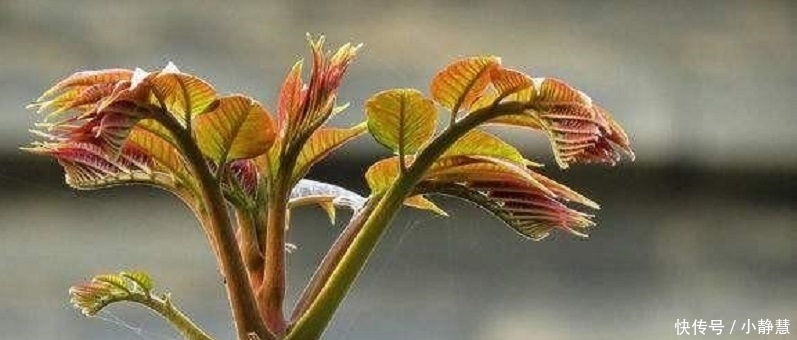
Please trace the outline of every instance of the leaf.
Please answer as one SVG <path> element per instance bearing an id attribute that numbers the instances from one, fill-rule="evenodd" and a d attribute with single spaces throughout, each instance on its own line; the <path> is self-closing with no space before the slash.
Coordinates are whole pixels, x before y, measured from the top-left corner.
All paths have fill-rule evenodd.
<path id="1" fill-rule="evenodd" d="M 426 198 L 422 195 L 416 195 L 408 197 L 403 204 L 417 209 L 430 211 L 438 215 L 447 217 L 449 216 L 444 210 L 440 208 L 434 203 Z"/>
<path id="2" fill-rule="evenodd" d="M 170 62 L 165 68 L 149 80 L 152 88 L 152 92 L 159 102 L 161 102 L 165 105 L 165 109 L 181 121 L 185 122 L 188 117 L 197 115 L 205 111 L 216 97 L 216 92 L 212 85 L 205 81 L 195 76 L 180 72 L 174 64 Z"/>
<path id="3" fill-rule="evenodd" d="M 468 111 L 470 107 L 481 95 L 490 83 L 490 74 L 491 70 L 500 64 L 500 58 L 492 56 L 483 56 L 460 59 L 452 63 L 436 74 L 432 80 L 431 89 L 431 96 L 438 103 L 450 111 L 455 115 L 461 110 Z"/>
<path id="4" fill-rule="evenodd" d="M 399 157 L 391 157 L 379 161 L 370 166 L 365 175 L 367 183 L 372 192 L 372 195 L 381 195 L 394 183 L 398 177 L 399 171 Z M 428 210 L 441 215 L 447 216 L 447 214 L 433 203 L 420 196 L 407 197 L 403 204 L 424 210 Z M 411 157 L 406 157 L 405 160 L 411 160 Z"/>
<path id="5" fill-rule="evenodd" d="M 496 158 L 480 156 L 472 156 L 468 157 L 451 157 L 438 160 L 429 171 L 425 175 L 424 179 L 437 181 L 462 183 L 470 181 L 487 180 L 494 180 L 499 179 L 503 181 L 525 183 L 525 185 L 532 186 L 550 196 L 555 196 L 555 194 L 537 180 L 525 166 L 522 166 Z"/>
<path id="6" fill-rule="evenodd" d="M 132 281 L 144 292 L 151 292 L 154 288 L 154 282 L 150 276 L 146 273 L 141 271 L 124 271 L 118 274 L 127 279 Z"/>
<path id="7" fill-rule="evenodd" d="M 117 158 L 112 158 L 98 146 L 90 143 L 72 143 L 68 144 L 50 143 L 42 143 L 26 150 L 36 153 L 48 155 L 56 158 L 65 170 L 67 184 L 76 189 L 87 190 L 135 183 L 146 184 L 163 188 L 169 191 L 177 189 L 177 183 L 172 175 L 153 170 L 153 159 L 132 146 L 126 146 Z"/>
<path id="8" fill-rule="evenodd" d="M 486 156 L 505 160 L 521 166 L 534 165 L 536 164 L 527 160 L 516 148 L 497 137 L 481 130 L 474 129 L 469 131 L 453 144 L 441 157 L 470 156 Z"/>
<path id="9" fill-rule="evenodd" d="M 401 155 L 413 154 L 417 151 L 431 139 L 435 132 L 437 121 L 437 111 L 432 101 L 425 98 L 419 91 L 412 89 L 395 89 L 380 92 L 370 98 L 365 104 L 365 110 L 369 131 L 379 143 Z"/>
<path id="10" fill-rule="evenodd" d="M 563 81 L 555 78 L 534 78 L 535 86 L 537 90 L 537 96 L 536 101 L 544 105 L 578 105 L 591 106 L 592 102 L 591 98 L 584 93 L 574 88 Z"/>
<path id="11" fill-rule="evenodd" d="M 525 103 L 530 107 L 516 114 L 506 115 L 489 120 L 486 124 L 495 124 L 522 127 L 543 131 L 547 133 L 557 164 L 562 168 L 567 168 L 572 163 L 588 163 L 593 162 L 615 164 L 625 155 L 633 160 L 634 156 L 627 136 L 620 125 L 603 109 L 596 105 L 589 96 L 560 80 L 552 78 L 528 78 L 519 72 L 496 67 L 493 71 L 493 89 L 485 94 L 473 105 L 475 109 L 485 108 L 503 100 Z M 530 79 L 533 86 L 527 86 Z"/>
<path id="12" fill-rule="evenodd" d="M 194 128 L 195 137 L 200 148 L 205 155 L 217 164 L 223 164 L 230 160 L 256 157 L 268 151 L 275 138 L 275 131 L 272 119 L 264 107 L 250 98 L 239 95 L 218 98 L 209 111 L 196 117 Z"/>
<path id="13" fill-rule="evenodd" d="M 302 89 L 303 89 L 303 84 L 301 76 L 303 61 L 297 61 L 289 72 L 284 81 L 279 94 L 278 103 L 278 116 L 277 123 L 282 135 L 283 136 L 292 134 L 286 129 L 290 129 L 290 122 L 295 121 L 299 118 L 295 117 L 300 113 L 304 101 Z"/>
<path id="14" fill-rule="evenodd" d="M 319 204 L 328 214 L 333 225 L 335 221 L 335 207 L 345 207 L 350 209 L 355 212 L 359 211 L 366 203 L 367 199 L 351 191 L 336 185 L 305 179 L 301 179 L 291 191 L 288 208 L 292 208 L 312 204 Z"/>
<path id="15" fill-rule="evenodd" d="M 520 235 L 527 238 L 537 241 L 544 239 L 555 229 L 559 229 L 571 234 L 581 237 L 587 237 L 586 230 L 595 225 L 588 215 L 571 209 L 552 198 L 516 184 L 504 184 L 500 182 L 478 182 L 465 184 L 428 182 L 421 184 L 422 191 L 443 194 L 466 200 L 484 209 L 494 215 Z"/>
<path id="16" fill-rule="evenodd" d="M 365 175 L 366 181 L 373 194 L 382 194 L 394 183 L 400 173 L 398 157 L 390 157 L 378 161 L 370 166 Z M 405 157 L 405 161 L 410 158 L 412 157 Z"/>
<path id="17" fill-rule="evenodd" d="M 68 90 L 79 90 L 86 87 L 102 83 L 109 83 L 114 84 L 120 81 L 129 81 L 133 74 L 133 70 L 123 69 L 104 69 L 106 70 L 86 71 L 77 72 L 62 80 L 46 91 L 36 100 L 39 102 L 46 98 L 59 93 L 64 93 Z"/>
<path id="18" fill-rule="evenodd" d="M 337 91 L 343 78 L 361 45 L 344 44 L 333 54 L 324 53 L 323 48 L 325 40 L 323 36 L 314 41 L 308 36 L 312 54 L 312 60 L 310 78 L 305 87 L 301 79 L 302 61 L 296 63 L 289 72 L 282 86 L 278 99 L 278 123 L 280 131 L 280 142 L 288 145 L 297 142 L 302 142 L 316 129 L 322 125 L 337 111 L 336 106 Z"/>
<path id="19" fill-rule="evenodd" d="M 297 159 L 293 174 L 293 180 L 297 181 L 305 176 L 311 167 L 323 159 L 346 143 L 361 135 L 365 132 L 366 128 L 365 124 L 361 124 L 345 129 L 337 128 L 321 128 L 313 133 L 303 147 Z"/>
<path id="20" fill-rule="evenodd" d="M 451 195 L 471 201 L 493 213 L 522 235 L 536 240 L 541 239 L 548 235 L 552 229 L 557 228 L 579 236 L 586 236 L 585 230 L 595 224 L 590 220 L 590 215 L 584 214 L 566 206 L 563 202 L 573 202 L 597 209 L 597 204 L 572 190 L 536 172 L 499 159 L 484 157 L 450 157 L 441 160 L 427 173 L 424 179 L 418 186 L 420 193 L 439 193 Z"/>
<path id="21" fill-rule="evenodd" d="M 142 272 L 122 272 L 118 274 L 109 274 L 96 276 L 88 283 L 71 287 L 69 291 L 70 297 L 70 302 L 86 316 L 94 316 L 101 310 L 112 303 L 123 301 L 139 302 L 144 300 L 153 298 L 153 281 L 148 275 Z"/>
<path id="22" fill-rule="evenodd" d="M 497 92 L 497 97 L 502 98 L 524 91 L 527 91 L 519 96 L 525 96 L 524 100 L 527 101 L 533 99 L 530 97 L 534 94 L 533 89 L 534 82 L 531 77 L 522 72 L 498 66 L 491 69 L 490 78 L 493 86 Z"/>
<path id="23" fill-rule="evenodd" d="M 127 141 L 139 149 L 145 154 L 152 158 L 157 164 L 156 168 L 164 172 L 172 174 L 185 183 L 192 183 L 194 179 L 184 158 L 171 143 L 164 139 L 159 135 L 147 129 L 137 126 L 132 131 Z"/>

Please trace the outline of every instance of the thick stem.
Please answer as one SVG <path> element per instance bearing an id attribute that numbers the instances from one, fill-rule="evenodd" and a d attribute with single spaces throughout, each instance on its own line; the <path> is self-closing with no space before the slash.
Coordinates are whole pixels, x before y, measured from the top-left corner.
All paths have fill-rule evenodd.
<path id="1" fill-rule="evenodd" d="M 350 246 L 354 239 L 361 230 L 367 218 L 372 212 L 378 201 L 379 197 L 372 197 L 364 207 L 354 216 L 335 241 L 322 260 L 301 295 L 291 315 L 291 322 L 294 323 L 305 313 L 311 304 L 317 297 L 321 290 L 327 283 L 331 275 L 343 256 Z"/>
<path id="2" fill-rule="evenodd" d="M 475 111 L 447 129 L 430 143 L 418 156 L 406 172 L 400 174 L 394 185 L 390 187 L 379 201 L 348 249 L 334 269 L 327 282 L 306 312 L 297 322 L 285 339 L 290 340 L 307 340 L 320 338 L 333 315 L 366 262 L 384 231 L 394 217 L 404 201 L 429 167 L 458 139 L 470 130 L 489 120 L 503 115 L 521 112 L 526 106 L 516 102 L 507 102 Z"/>
<path id="3" fill-rule="evenodd" d="M 264 255 L 260 246 L 257 235 L 257 231 L 264 219 L 260 214 L 244 209 L 236 209 L 235 215 L 238 228 L 238 241 L 253 290 L 256 291 L 261 287 L 263 282 L 264 262 Z"/>
<path id="4" fill-rule="evenodd" d="M 286 323 L 283 310 L 283 305 L 286 287 L 285 272 L 285 230 L 287 214 L 287 196 L 283 188 L 278 188 L 271 193 L 275 194 L 269 198 L 266 233 L 265 238 L 265 265 L 263 285 L 257 294 L 261 314 L 269 330 L 278 336 L 283 335 L 286 329 Z"/>
<path id="5" fill-rule="evenodd" d="M 220 186 L 211 173 L 200 150 L 194 141 L 189 131 L 183 129 L 172 119 L 162 119 L 158 121 L 172 132 L 199 182 L 203 200 L 207 209 L 209 238 L 214 245 L 215 253 L 222 274 L 224 278 L 239 339 L 244 340 L 249 340 L 251 334 L 255 334 L 262 340 L 270 340 L 275 338 L 268 331 L 260 318 L 253 293 L 239 247 L 237 243 Z"/>

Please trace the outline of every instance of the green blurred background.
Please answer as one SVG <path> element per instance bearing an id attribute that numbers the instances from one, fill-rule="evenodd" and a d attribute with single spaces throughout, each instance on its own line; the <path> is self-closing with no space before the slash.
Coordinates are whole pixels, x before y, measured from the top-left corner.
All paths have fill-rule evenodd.
<path id="1" fill-rule="evenodd" d="M 186 209 L 165 193 L 135 187 L 93 192 L 75 192 L 64 186 L 60 168 L 54 162 L 21 153 L 17 148 L 31 140 L 26 131 L 38 118 L 22 108 L 53 82 L 77 70 L 117 67 L 158 69 L 170 61 L 213 82 L 220 92 L 247 92 L 274 108 L 276 91 L 290 64 L 307 53 L 305 32 L 326 34 L 331 47 L 349 40 L 366 44 L 341 90 L 340 98 L 353 106 L 332 123 L 341 127 L 362 119 L 361 102 L 373 92 L 392 87 L 414 87 L 426 91 L 433 72 L 458 56 L 489 53 L 502 56 L 505 63 L 534 75 L 563 77 L 611 110 L 628 131 L 639 155 L 636 163 L 615 167 L 579 166 L 563 172 L 556 170 L 543 136 L 506 133 L 530 158 L 550 164 L 546 173 L 602 203 L 597 229 L 586 242 L 562 234 L 542 243 L 522 240 L 494 219 L 460 202 L 437 200 L 454 216 L 441 218 L 410 210 L 400 214 L 327 332 L 325 339 L 675 339 L 675 319 L 722 319 L 727 326 L 722 338 L 742 338 L 739 321 L 789 319 L 796 324 L 797 242 L 797 113 L 797 2 L 789 1 L 444 1 L 340 2 L 198 1 L 1 0 L 0 9 L 0 251 L 0 339 L 178 339 L 166 325 L 135 307 L 112 308 L 99 319 L 86 320 L 67 304 L 66 288 L 95 274 L 133 268 L 149 271 L 194 318 L 220 339 L 233 338 L 223 287 L 203 235 Z M 288 239 L 300 247 L 289 257 L 292 299 L 341 226 L 329 226 L 322 212 L 308 208 L 297 213 Z M 365 136 L 315 169 L 310 177 L 365 191 L 361 174 L 368 164 L 387 153 Z M 726 335 L 732 321 L 738 320 L 734 335 Z"/>

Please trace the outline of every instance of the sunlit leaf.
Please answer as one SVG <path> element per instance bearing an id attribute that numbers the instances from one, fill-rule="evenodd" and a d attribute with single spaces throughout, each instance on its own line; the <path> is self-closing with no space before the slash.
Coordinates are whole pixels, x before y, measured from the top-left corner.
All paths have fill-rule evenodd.
<path id="1" fill-rule="evenodd" d="M 477 129 L 468 132 L 453 144 L 441 157 L 466 156 L 486 156 L 505 160 L 523 166 L 535 164 L 525 159 L 521 153 L 516 148 L 493 135 Z"/>
<path id="2" fill-rule="evenodd" d="M 281 142 L 287 145 L 302 141 L 317 128 L 323 125 L 336 111 L 336 99 L 338 87 L 361 45 L 344 44 L 333 55 L 323 52 L 324 38 L 323 36 L 314 41 L 309 36 L 311 51 L 313 56 L 310 78 L 305 88 L 301 78 L 302 66 L 301 61 L 295 64 L 289 73 L 284 82 L 278 98 L 278 120 Z"/>
<path id="3" fill-rule="evenodd" d="M 518 183 L 488 182 L 471 182 L 464 184 L 432 182 L 425 182 L 420 185 L 422 191 L 448 195 L 469 201 L 491 213 L 522 236 L 534 240 L 541 240 L 549 236 L 555 228 L 580 237 L 587 237 L 586 231 L 594 225 L 589 215 L 574 210 L 547 195 L 536 192 L 534 188 L 525 187 Z"/>
<path id="4" fill-rule="evenodd" d="M 554 229 L 560 229 L 579 236 L 585 236 L 586 229 L 593 225 L 589 215 L 577 211 L 565 205 L 564 202 L 573 202 L 597 209 L 597 204 L 572 190 L 538 173 L 521 166 L 500 159 L 485 157 L 450 157 L 439 160 L 425 176 L 419 187 L 422 193 L 441 193 L 456 196 L 473 202 L 493 213 L 522 235 L 534 239 L 544 238 Z"/>
<path id="5" fill-rule="evenodd" d="M 365 132 L 366 128 L 365 124 L 360 124 L 353 127 L 344 129 L 338 128 L 322 128 L 314 132 L 305 144 L 298 157 L 294 168 L 293 177 L 294 181 L 304 177 L 312 166 L 323 159 L 346 143 L 361 135 Z"/>
<path id="6" fill-rule="evenodd" d="M 379 161 L 370 166 L 365 175 L 366 181 L 373 194 L 380 195 L 384 193 L 396 180 L 400 172 L 399 167 L 398 157 L 391 157 Z M 419 195 L 419 196 L 410 197 L 405 200 L 404 204 L 410 206 L 420 209 L 428 210 L 441 215 L 447 215 L 445 212 L 430 201 Z M 411 160 L 411 157 L 406 157 L 405 160 Z"/>
<path id="7" fill-rule="evenodd" d="M 203 153 L 217 164 L 222 164 L 229 160 L 255 157 L 264 153 L 268 150 L 275 138 L 275 131 L 273 122 L 270 116 L 263 106 L 247 97 L 239 95 L 218 98 L 209 111 L 196 117 L 194 128 L 195 137 Z"/>
<path id="8" fill-rule="evenodd" d="M 86 71 L 77 72 L 62 80 L 46 91 L 42 95 L 37 101 L 42 101 L 47 98 L 67 90 L 82 89 L 86 87 L 103 83 L 107 83 L 114 84 L 120 81 L 130 80 L 133 74 L 133 70 L 123 69 L 104 69 L 106 70 Z"/>
<path id="9" fill-rule="evenodd" d="M 128 138 L 128 142 L 135 146 L 153 159 L 161 170 L 167 173 L 171 173 L 184 182 L 189 183 L 194 180 L 182 155 L 177 151 L 173 145 L 158 135 L 149 130 L 137 126 L 133 130 Z"/>
<path id="10" fill-rule="evenodd" d="M 73 143 L 69 144 L 45 143 L 26 149 L 32 152 L 51 156 L 57 159 L 64 168 L 66 175 L 66 183 L 75 188 L 87 190 L 113 186 L 138 183 L 147 184 L 164 188 L 168 190 L 176 188 L 175 178 L 170 174 L 153 170 L 153 160 L 138 149 L 132 146 L 125 147 L 118 157 L 112 158 L 98 146 L 90 143 Z"/>
<path id="11" fill-rule="evenodd" d="M 437 119 L 437 111 L 432 101 L 424 97 L 419 91 L 412 89 L 395 89 L 381 92 L 371 97 L 365 104 L 365 110 L 369 131 L 379 143 L 401 155 L 412 154 L 422 147 L 434 135 Z"/>
<path id="12" fill-rule="evenodd" d="M 461 110 L 467 111 L 470 107 L 481 95 L 490 83 L 490 73 L 492 69 L 500 64 L 500 58 L 492 56 L 486 56 L 482 57 L 474 57 L 461 59 L 452 63 L 439 72 L 432 80 L 431 89 L 431 96 L 439 104 L 455 114 Z"/>
<path id="13" fill-rule="evenodd" d="M 201 79 L 192 75 L 180 72 L 174 64 L 170 62 L 165 68 L 149 80 L 152 87 L 152 92 L 159 103 L 161 102 L 165 105 L 165 109 L 174 115 L 181 121 L 185 122 L 187 117 L 194 116 L 203 112 L 215 99 L 216 93 L 212 85 Z"/>
<path id="14" fill-rule="evenodd" d="M 426 198 L 422 195 L 415 195 L 410 197 L 409 197 L 404 201 L 404 205 L 412 207 L 417 209 L 430 211 L 438 215 L 445 216 L 449 216 L 444 210 L 439 207 L 434 203 Z"/>
<path id="15" fill-rule="evenodd" d="M 519 96 L 529 97 L 524 99 L 527 101 L 533 99 L 529 96 L 533 95 L 533 81 L 531 77 L 522 72 L 501 67 L 495 67 L 491 69 L 490 77 L 492 84 L 496 91 L 499 98 L 503 98 L 513 94 L 516 94 L 522 91 L 527 91 Z"/>
<path id="16" fill-rule="evenodd" d="M 301 76 L 303 61 L 297 61 L 289 72 L 284 81 L 281 90 L 279 94 L 277 110 L 277 123 L 280 130 L 283 135 L 291 135 L 291 132 L 286 130 L 291 129 L 290 122 L 296 122 L 299 118 L 295 116 L 301 114 L 301 109 L 304 102 L 303 84 Z"/>

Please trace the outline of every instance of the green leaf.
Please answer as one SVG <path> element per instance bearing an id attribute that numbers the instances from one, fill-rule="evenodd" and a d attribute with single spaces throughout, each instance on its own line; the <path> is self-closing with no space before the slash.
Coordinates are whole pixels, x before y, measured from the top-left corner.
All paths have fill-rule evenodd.
<path id="1" fill-rule="evenodd" d="M 122 271 L 119 275 L 127 279 L 132 281 L 144 292 L 151 292 L 154 288 L 154 282 L 150 276 L 146 273 L 141 271 L 127 271 L 129 272 Z"/>
<path id="2" fill-rule="evenodd" d="M 122 301 L 127 301 L 138 302 L 153 297 L 152 293 L 153 283 L 147 274 L 140 272 L 122 272 L 118 274 L 108 274 L 95 276 L 90 282 L 85 284 L 71 287 L 69 291 L 70 297 L 70 302 L 86 316 L 92 316 L 97 314 L 101 310 L 110 304 Z"/>
<path id="3" fill-rule="evenodd" d="M 211 110 L 196 117 L 194 132 L 196 140 L 203 154 L 220 166 L 231 160 L 256 157 L 268 151 L 275 138 L 275 130 L 273 122 L 270 116 L 263 106 L 250 98 L 240 95 L 234 95 L 219 98 L 212 105 Z"/>
<path id="4" fill-rule="evenodd" d="M 378 93 L 365 102 L 365 110 L 369 131 L 379 143 L 401 155 L 408 155 L 416 152 L 434 136 L 437 120 L 437 111 L 432 101 L 424 97 L 419 91 L 412 89 L 394 89 Z"/>

